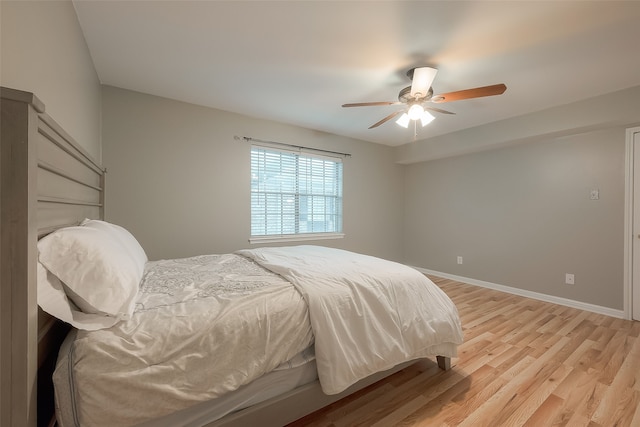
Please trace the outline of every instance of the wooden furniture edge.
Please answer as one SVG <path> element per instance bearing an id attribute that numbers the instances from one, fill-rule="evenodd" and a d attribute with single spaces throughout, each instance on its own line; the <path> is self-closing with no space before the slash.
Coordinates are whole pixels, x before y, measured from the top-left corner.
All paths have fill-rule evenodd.
<path id="1" fill-rule="evenodd" d="M 36 268 L 37 260 L 37 242 L 39 238 L 61 227 L 77 224 L 86 216 L 104 218 L 104 171 L 96 160 L 51 118 L 45 112 L 45 106 L 33 93 L 5 87 L 0 88 L 0 232 L 0 425 L 42 426 L 55 424 L 51 375 L 54 367 L 58 349 L 70 327 L 38 309 L 37 300 Z M 97 203 L 39 193 L 38 174 L 47 169 L 61 178 L 65 189 L 70 185 L 82 185 L 93 189 Z M 87 183 L 60 168 L 51 167 L 61 159 L 66 164 L 80 165 L 99 181 L 98 185 Z M 55 158 L 39 160 L 38 144 L 52 144 L 56 146 Z M 41 203 L 49 205 L 43 212 L 38 210 Z"/>

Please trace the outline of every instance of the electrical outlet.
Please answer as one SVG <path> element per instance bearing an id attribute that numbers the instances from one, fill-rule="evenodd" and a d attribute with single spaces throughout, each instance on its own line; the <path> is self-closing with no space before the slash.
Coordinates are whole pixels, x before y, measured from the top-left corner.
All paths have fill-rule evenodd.
<path id="1" fill-rule="evenodd" d="M 595 188 L 597 189 L 592 189 L 590 193 L 590 200 L 599 200 L 599 189 Z"/>
<path id="2" fill-rule="evenodd" d="M 574 274 L 567 273 L 566 275 L 565 273 L 565 284 L 569 284 L 571 285 L 575 284 L 575 279 Z"/>
<path id="3" fill-rule="evenodd" d="M 463 257 L 461 256 L 457 256 L 457 264 L 463 264 Z"/>

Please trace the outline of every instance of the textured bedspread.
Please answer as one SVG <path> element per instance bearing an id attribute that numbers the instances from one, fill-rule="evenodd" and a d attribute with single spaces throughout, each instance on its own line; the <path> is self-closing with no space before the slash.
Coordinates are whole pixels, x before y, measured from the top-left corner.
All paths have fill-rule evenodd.
<path id="1" fill-rule="evenodd" d="M 262 248 L 237 252 L 253 259 L 263 266 L 283 276 L 296 286 L 308 302 L 311 323 L 315 337 L 316 360 L 322 389 L 327 394 L 339 393 L 355 382 L 373 373 L 384 370 L 403 362 L 423 357 L 438 355 L 452 357 L 456 356 L 456 346 L 462 343 L 463 335 L 457 310 L 451 300 L 430 280 L 415 269 L 393 262 L 340 250 L 314 246 L 299 246 L 278 248 Z"/>
<path id="2" fill-rule="evenodd" d="M 227 254 L 151 262 L 147 264 L 135 312 L 131 320 L 100 331 L 80 331 L 66 353 L 61 352 L 54 377 L 57 399 L 65 399 L 61 390 L 71 388 L 73 412 L 62 417 L 63 425 L 97 426 L 101 425 L 122 426 L 134 424 L 185 408 L 199 402 L 212 399 L 246 384 L 279 366 L 312 344 L 313 338 L 309 322 L 307 305 L 299 293 L 290 283 L 242 256 Z"/>

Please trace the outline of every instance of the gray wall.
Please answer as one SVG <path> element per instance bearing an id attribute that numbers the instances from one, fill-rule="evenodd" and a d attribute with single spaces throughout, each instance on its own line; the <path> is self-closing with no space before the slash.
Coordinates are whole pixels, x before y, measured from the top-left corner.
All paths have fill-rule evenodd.
<path id="1" fill-rule="evenodd" d="M 500 149 L 408 165 L 405 178 L 404 259 L 408 264 L 437 271 L 617 309 L 623 309 L 623 248 L 625 127 L 616 127 L 563 137 L 550 138 Z M 565 273 L 575 273 L 575 285 L 564 285 Z M 590 200 L 591 189 L 599 189 L 600 200 Z M 463 256 L 463 265 L 456 264 L 457 256 Z"/>
<path id="2" fill-rule="evenodd" d="M 107 168 L 106 219 L 127 227 L 138 237 L 152 259 L 179 257 L 205 253 L 224 253 L 249 246 L 249 143 L 234 141 L 234 134 L 353 153 L 345 162 L 345 239 L 314 242 L 401 261 L 414 266 L 615 309 L 623 309 L 624 143 L 626 126 L 610 121 L 590 128 L 581 103 L 531 115 L 530 120 L 538 124 L 535 132 L 528 126 L 525 138 L 505 138 L 505 126 L 513 133 L 526 117 L 485 126 L 480 133 L 486 143 L 495 135 L 498 148 L 399 166 L 398 154 L 407 154 L 407 146 L 397 149 L 110 87 L 103 87 L 103 160 Z M 612 96 L 612 100 L 636 99 L 637 88 Z M 461 143 L 474 135 L 465 131 L 447 138 Z M 611 103 L 629 111 L 637 108 L 636 101 Z M 576 285 L 564 285 L 565 272 L 575 274 Z M 599 189 L 600 200 L 590 201 L 591 189 Z M 456 264 L 456 256 L 463 256 L 464 264 Z"/>
<path id="3" fill-rule="evenodd" d="M 344 239 L 309 242 L 351 250 L 400 261 L 402 253 L 402 193 L 403 167 L 394 163 L 393 150 L 388 147 L 226 112 L 110 87 L 103 87 L 103 164 L 107 168 L 106 189 L 106 219 L 131 229 L 152 259 L 182 257 L 206 253 L 224 253 L 251 246 L 248 242 L 250 231 L 250 186 L 249 143 L 234 141 L 234 135 L 251 137 L 349 153 L 353 156 L 344 160 Z"/>
<path id="4" fill-rule="evenodd" d="M 1 0 L 0 5 L 0 85 L 7 87 L 32 92 L 45 104 L 47 113 L 53 118 L 97 160 L 101 159 L 101 87 L 71 1 L 9 1 Z"/>

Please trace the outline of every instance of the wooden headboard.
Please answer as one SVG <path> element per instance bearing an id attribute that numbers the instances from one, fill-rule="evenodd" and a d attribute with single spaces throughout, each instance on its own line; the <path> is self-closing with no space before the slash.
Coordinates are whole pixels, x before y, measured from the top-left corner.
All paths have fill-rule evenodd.
<path id="1" fill-rule="evenodd" d="M 60 344 L 69 327 L 38 309 L 36 291 L 37 239 L 61 227 L 77 224 L 85 218 L 103 219 L 104 169 L 50 117 L 45 112 L 44 104 L 32 93 L 2 87 L 0 103 L 1 114 L 0 127 L 0 397 L 0 425 L 28 426 L 51 425 L 53 421 L 53 392 L 51 374 Z"/>

